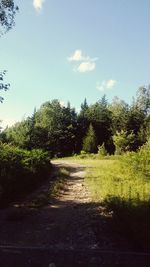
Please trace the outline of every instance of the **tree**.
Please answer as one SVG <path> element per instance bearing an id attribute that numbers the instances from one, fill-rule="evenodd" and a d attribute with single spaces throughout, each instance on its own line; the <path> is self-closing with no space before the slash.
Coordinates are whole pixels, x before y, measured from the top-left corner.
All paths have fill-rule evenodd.
<path id="1" fill-rule="evenodd" d="M 16 13 L 19 9 L 18 6 L 15 5 L 13 0 L 0 0 L 0 36 L 2 35 L 8 31 L 13 27 L 15 23 L 14 20 Z M 0 90 L 5 90 L 5 91 L 9 89 L 10 84 L 4 84 L 3 81 L 4 77 L 6 73 L 6 70 L 0 72 Z M 1 95 L 0 97 L 0 101 L 2 104 L 3 100 L 3 98 Z"/>
<path id="2" fill-rule="evenodd" d="M 3 82 L 5 74 L 6 74 L 6 71 L 2 71 L 4 72 L 0 72 L 0 90 L 8 91 L 7 90 L 9 89 L 10 85 L 9 83 L 5 83 Z M 1 95 L 0 98 L 0 102 L 2 103 L 4 99 Z"/>
<path id="3" fill-rule="evenodd" d="M 146 87 L 140 87 L 137 92 L 136 104 L 139 109 L 146 115 L 150 115 L 150 85 Z"/>
<path id="4" fill-rule="evenodd" d="M 91 123 L 88 129 L 87 133 L 83 141 L 83 149 L 85 152 L 92 153 L 96 152 L 97 149 L 97 145 L 95 132 Z"/>
<path id="5" fill-rule="evenodd" d="M 15 19 L 16 12 L 18 11 L 18 6 L 15 5 L 14 0 L 0 0 L 0 35 L 4 34 L 5 33 L 11 29 L 14 25 L 15 23 L 14 19 Z"/>
<path id="6" fill-rule="evenodd" d="M 113 137 L 113 139 L 115 146 L 116 149 L 115 154 L 120 155 L 128 151 L 132 151 L 133 150 L 133 146 L 135 138 L 135 135 L 132 131 L 129 135 L 126 131 L 121 130 L 121 132 L 116 132 L 116 133 Z"/>
<path id="7" fill-rule="evenodd" d="M 83 103 L 81 105 L 81 109 L 79 115 L 78 113 L 77 121 L 77 125 L 78 129 L 77 132 L 77 136 L 76 141 L 77 139 L 76 149 L 77 154 L 82 148 L 83 143 L 83 139 L 85 136 L 90 123 L 88 117 L 88 107 L 89 109 L 86 98 Z"/>
<path id="8" fill-rule="evenodd" d="M 129 108 L 128 104 L 124 101 L 120 99 L 116 96 L 113 100 L 111 104 L 109 105 L 109 109 L 112 113 L 112 123 L 113 133 L 115 133 L 117 131 L 126 130 L 128 115 Z"/>
<path id="9" fill-rule="evenodd" d="M 98 145 L 102 145 L 102 143 L 105 143 L 105 146 L 108 152 L 111 153 L 112 153 L 112 146 L 111 142 L 112 130 L 112 114 L 110 110 L 108 109 L 107 105 L 107 101 L 105 96 L 103 96 L 99 101 L 89 107 L 87 116 L 89 121 L 93 126 L 95 131 L 96 136 Z"/>
<path id="10" fill-rule="evenodd" d="M 76 135 L 77 123 L 77 116 L 75 110 L 71 107 L 69 102 L 67 107 L 62 106 L 59 101 L 56 99 L 49 102 L 49 101 L 43 104 L 39 110 L 35 113 L 34 122 L 34 127 L 32 126 L 32 144 L 34 144 L 36 139 L 36 144 L 40 145 L 44 149 L 51 151 L 51 154 L 57 156 L 65 156 L 70 155 L 75 152 Z M 32 120 L 32 124 L 33 126 L 33 118 Z"/>

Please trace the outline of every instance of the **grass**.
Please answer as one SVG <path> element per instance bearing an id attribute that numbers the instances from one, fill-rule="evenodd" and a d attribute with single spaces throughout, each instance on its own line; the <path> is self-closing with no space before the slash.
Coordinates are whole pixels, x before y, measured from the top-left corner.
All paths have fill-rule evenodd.
<path id="1" fill-rule="evenodd" d="M 95 202 L 99 202 L 109 210 L 113 211 L 113 218 L 119 228 L 127 235 L 129 239 L 138 244 L 138 248 L 150 251 L 150 231 L 149 229 L 150 221 L 150 159 L 149 155 L 150 151 L 146 146 L 147 151 L 141 149 L 138 153 L 132 153 L 124 156 L 116 157 L 104 157 L 99 160 L 97 155 L 86 155 L 76 156 L 69 159 L 80 164 L 87 166 L 87 170 L 86 181 L 91 193 L 92 200 Z"/>
<path id="2" fill-rule="evenodd" d="M 99 159 L 93 159 L 90 157 L 82 159 L 77 157 L 67 158 L 68 160 L 72 160 L 82 165 L 87 166 L 87 170 L 86 181 L 90 189 L 91 194 L 94 201 L 103 201 L 107 198 L 112 196 L 113 197 L 120 197 L 121 199 L 128 200 L 132 201 L 137 200 L 141 201 L 150 200 L 150 178 L 147 174 L 143 175 L 143 172 L 139 170 L 137 172 L 131 168 L 123 161 L 121 156 L 119 157 L 107 157 L 109 156 Z"/>

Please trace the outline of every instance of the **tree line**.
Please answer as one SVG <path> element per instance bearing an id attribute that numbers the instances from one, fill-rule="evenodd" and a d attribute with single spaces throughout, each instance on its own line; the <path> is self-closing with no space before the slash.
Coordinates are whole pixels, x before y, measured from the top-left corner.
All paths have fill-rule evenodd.
<path id="1" fill-rule="evenodd" d="M 95 104 L 88 105 L 86 98 L 82 104 L 79 114 L 68 102 L 67 106 L 62 106 L 58 100 L 46 101 L 38 110 L 34 110 L 33 115 L 17 123 L 11 127 L 7 127 L 0 135 L 1 142 L 6 143 L 10 143 L 21 148 L 30 150 L 39 148 L 49 152 L 52 157 L 56 157 L 69 156 L 78 153 L 82 150 L 89 153 L 97 153 L 98 149 L 104 148 L 107 154 L 121 154 L 127 151 L 135 151 L 146 142 L 150 134 L 150 86 L 145 87 L 140 87 L 137 91 L 136 96 L 133 100 L 131 106 L 116 96 L 111 103 L 108 103 L 105 95 L 99 100 Z"/>

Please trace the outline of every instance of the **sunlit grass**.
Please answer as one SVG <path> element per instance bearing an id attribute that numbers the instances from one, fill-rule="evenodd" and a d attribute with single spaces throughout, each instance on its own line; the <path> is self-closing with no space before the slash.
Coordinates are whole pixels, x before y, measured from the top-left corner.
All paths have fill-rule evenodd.
<path id="1" fill-rule="evenodd" d="M 96 160 L 90 165 L 93 165 L 93 168 L 89 168 L 87 172 L 86 180 L 89 186 L 92 196 L 95 201 L 104 200 L 109 196 L 118 197 L 125 200 L 145 200 L 150 199 L 150 180 L 145 177 L 142 172 L 138 171 L 138 172 L 133 171 L 129 166 L 127 167 L 124 163 L 117 160 L 110 160 Z"/>
<path id="2" fill-rule="evenodd" d="M 111 156 L 104 157 L 99 159 L 96 155 L 87 155 L 77 156 L 71 158 L 67 158 L 68 161 L 80 164 L 86 167 L 86 175 L 85 179 L 91 195 L 92 201 L 100 203 L 113 212 L 117 227 L 121 227 L 123 233 L 128 236 L 129 239 L 133 241 L 141 247 L 149 251 L 150 247 L 150 233 L 149 229 L 150 221 L 150 160 L 149 154 L 150 150 L 147 150 L 145 154 L 142 150 L 138 153 L 133 153 L 119 157 Z"/>
<path id="3" fill-rule="evenodd" d="M 84 159 L 76 157 L 66 159 L 88 167 L 87 168 L 86 177 L 86 181 L 88 185 L 93 201 L 103 201 L 109 197 L 118 197 L 124 200 L 137 201 L 150 200 L 150 178 L 148 172 L 147 175 L 142 171 L 134 169 L 123 160 L 122 161 L 122 157 L 105 157 L 101 159 L 96 159 L 98 158 L 93 159 L 90 157 L 84 158 Z"/>

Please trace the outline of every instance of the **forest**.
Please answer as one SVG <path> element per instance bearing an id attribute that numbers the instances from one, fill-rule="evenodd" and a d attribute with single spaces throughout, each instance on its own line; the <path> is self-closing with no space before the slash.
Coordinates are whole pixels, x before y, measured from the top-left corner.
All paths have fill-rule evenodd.
<path id="1" fill-rule="evenodd" d="M 137 151 L 141 146 L 147 142 L 150 132 L 150 86 L 139 88 L 135 97 L 130 105 L 116 96 L 110 104 L 109 104 L 105 95 L 99 100 L 96 103 L 88 105 L 86 98 L 81 105 L 80 112 L 76 112 L 75 108 L 72 108 L 70 103 L 68 102 L 67 106 L 62 106 L 58 100 L 55 100 L 44 102 L 38 110 L 34 110 L 33 115 L 17 123 L 13 127 L 8 127 L 0 133 L 0 138 L 1 142 L 13 145 L 25 150 L 40 149 L 47 152 L 51 158 L 69 156 L 85 151 L 87 153 L 97 153 L 98 149 L 103 146 L 106 154 L 110 155 L 115 154 L 121 154 L 128 151 Z"/>

